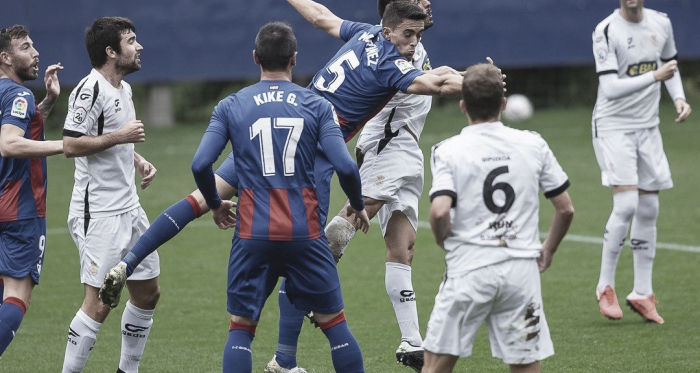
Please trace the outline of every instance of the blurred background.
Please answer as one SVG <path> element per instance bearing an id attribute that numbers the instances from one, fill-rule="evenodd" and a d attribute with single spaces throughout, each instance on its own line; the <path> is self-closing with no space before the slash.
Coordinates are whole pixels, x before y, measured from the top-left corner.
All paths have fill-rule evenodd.
<path id="1" fill-rule="evenodd" d="M 259 70 L 251 58 L 256 32 L 266 22 L 276 20 L 290 21 L 298 38 L 299 61 L 295 73 L 296 82 L 305 86 L 314 74 L 333 56 L 342 43 L 309 25 L 286 1 L 280 0 L 147 0 L 126 0 L 111 2 L 88 0 L 22 0 L 3 7 L 0 25 L 4 27 L 19 23 L 27 26 L 41 55 L 40 70 L 59 60 L 66 68 L 59 74 L 64 91 L 47 124 L 50 128 L 61 128 L 70 91 L 91 69 L 84 44 L 84 29 L 100 16 L 126 16 L 135 23 L 139 42 L 144 46 L 141 71 L 130 75 L 126 79 L 134 88 L 134 100 L 139 117 L 148 125 L 165 126 L 176 124 L 206 124 L 214 106 L 221 98 L 258 79 Z M 490 56 L 507 75 L 508 93 L 522 93 L 529 97 L 537 108 L 594 106 L 597 84 L 593 57 L 591 34 L 597 24 L 619 7 L 617 0 L 437 0 L 432 3 L 435 25 L 423 38 L 433 66 L 448 65 L 461 70 Z M 700 0 L 647 0 L 645 6 L 668 14 L 673 24 L 686 93 L 689 98 L 700 96 L 700 40 L 697 36 Z M 375 0 L 323 0 L 323 4 L 343 19 L 375 23 L 379 21 Z M 29 83 L 40 100 L 43 96 L 41 81 Z M 451 101 L 438 99 L 438 105 Z"/>

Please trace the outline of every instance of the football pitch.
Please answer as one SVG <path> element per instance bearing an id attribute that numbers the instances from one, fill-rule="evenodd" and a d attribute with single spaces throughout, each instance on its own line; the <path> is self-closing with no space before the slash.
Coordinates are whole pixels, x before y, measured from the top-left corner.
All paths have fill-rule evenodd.
<path id="1" fill-rule="evenodd" d="M 654 274 L 654 288 L 665 325 L 649 324 L 623 305 L 624 319 L 611 321 L 599 314 L 594 292 L 599 273 L 602 233 L 612 205 L 611 191 L 601 186 L 599 171 L 592 150 L 590 134 L 590 108 L 538 110 L 530 121 L 512 126 L 539 132 L 548 142 L 571 180 L 570 194 L 577 211 L 567 239 L 562 243 L 549 270 L 542 275 L 544 305 L 554 344 L 556 354 L 542 363 L 543 372 L 697 372 L 700 341 L 700 298 L 697 288 L 700 283 L 700 244 L 697 231 L 700 220 L 697 189 L 700 184 L 698 151 L 700 112 L 692 114 L 688 123 L 675 124 L 672 103 L 661 103 L 662 132 L 676 187 L 661 194 L 657 252 Z M 226 310 L 226 275 L 232 230 L 220 231 L 206 214 L 160 249 L 162 293 L 141 366 L 141 372 L 220 372 L 223 347 L 228 334 L 229 316 Z M 65 227 L 73 181 L 73 161 L 59 156 L 49 158 L 48 229 L 46 256 L 40 284 L 34 291 L 31 305 L 14 341 L 0 360 L 0 372 L 15 373 L 59 372 L 63 362 L 68 326 L 83 300 L 77 250 Z M 399 329 L 384 286 L 385 250 L 379 227 L 375 222 L 367 235 L 357 234 L 339 265 L 348 322 L 361 347 L 367 372 L 413 372 L 395 362 L 394 352 L 400 341 Z M 189 167 L 206 123 L 169 129 L 147 128 L 146 142 L 135 148 L 159 170 L 156 178 L 149 188 L 140 192 L 141 203 L 152 222 L 160 212 L 196 188 Z M 426 158 L 426 174 L 413 267 L 413 280 L 423 336 L 444 269 L 444 252 L 436 246 L 427 223 L 430 185 L 429 154 L 431 145 L 459 132 L 466 122 L 454 102 L 432 109 L 420 142 Z M 115 372 L 117 367 L 121 341 L 119 323 L 127 294 L 102 327 L 84 372 Z M 298 364 L 313 373 L 333 372 L 327 340 L 319 330 L 306 323 L 302 330 L 298 351 Z M 260 372 L 273 355 L 277 341 L 277 293 L 273 293 L 264 309 L 253 345 L 254 372 Z M 472 357 L 460 360 L 455 372 L 505 372 L 509 369 L 499 360 L 492 358 L 485 328 L 479 330 Z M 626 245 L 618 265 L 616 286 L 621 305 L 633 286 L 632 253 Z M 540 230 L 547 230 L 553 210 L 550 202 L 541 199 Z M 339 187 L 335 184 L 330 213 L 337 212 L 345 200 Z M 47 133 L 48 139 L 60 138 L 60 131 Z"/>

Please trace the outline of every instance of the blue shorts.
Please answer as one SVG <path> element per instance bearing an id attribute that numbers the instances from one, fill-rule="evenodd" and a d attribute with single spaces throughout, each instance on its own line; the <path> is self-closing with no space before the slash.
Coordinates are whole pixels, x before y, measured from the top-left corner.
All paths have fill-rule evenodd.
<path id="1" fill-rule="evenodd" d="M 332 313 L 342 310 L 344 306 L 337 269 L 325 236 L 315 240 L 305 241 L 273 241 L 233 238 L 232 247 L 229 262 L 227 301 L 228 311 L 233 315 L 248 317 L 259 320 L 260 314 L 266 300 L 274 289 L 279 277 L 286 277 L 286 292 L 289 299 L 296 308 L 303 311 L 313 311 L 319 313 Z"/>
<path id="2" fill-rule="evenodd" d="M 39 285 L 39 279 L 44 260 L 46 237 L 46 222 L 45 218 L 34 218 L 5 222 L 0 222 L 0 274 L 14 278 L 19 279 L 23 278 L 31 274 L 33 281 Z"/>
<path id="3" fill-rule="evenodd" d="M 224 161 L 214 173 L 219 176 L 230 185 L 238 189 L 238 183 L 239 183 L 237 175 L 234 161 L 233 152 L 231 152 Z"/>

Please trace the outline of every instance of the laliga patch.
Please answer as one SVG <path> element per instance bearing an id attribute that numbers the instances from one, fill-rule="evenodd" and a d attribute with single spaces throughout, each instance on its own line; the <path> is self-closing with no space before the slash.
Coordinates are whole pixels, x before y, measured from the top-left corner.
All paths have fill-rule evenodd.
<path id="1" fill-rule="evenodd" d="M 74 123 L 76 123 L 80 124 L 85 120 L 87 116 L 87 111 L 82 107 L 80 107 L 75 110 L 73 118 Z"/>
<path id="2" fill-rule="evenodd" d="M 599 47 L 601 48 L 597 48 L 596 52 L 596 56 L 600 64 L 606 61 L 608 56 L 608 52 L 607 48 Z"/>
<path id="3" fill-rule="evenodd" d="M 396 60 L 395 61 L 395 65 L 398 67 L 402 74 L 405 74 L 411 70 L 415 68 L 414 67 L 411 63 L 404 59 L 398 59 Z"/>
<path id="4" fill-rule="evenodd" d="M 11 115 L 22 119 L 26 118 L 27 111 L 28 107 L 28 103 L 27 100 L 22 97 L 18 97 L 14 99 L 12 106 Z"/>

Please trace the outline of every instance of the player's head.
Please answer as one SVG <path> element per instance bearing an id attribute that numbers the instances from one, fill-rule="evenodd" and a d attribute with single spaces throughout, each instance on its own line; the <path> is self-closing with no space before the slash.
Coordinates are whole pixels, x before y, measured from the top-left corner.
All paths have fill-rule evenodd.
<path id="1" fill-rule="evenodd" d="M 34 48 L 32 40 L 29 37 L 29 30 L 24 26 L 20 25 L 16 25 L 11 27 L 0 30 L 0 67 L 5 73 L 18 78 L 22 82 L 36 79 L 38 75 L 39 52 Z"/>
<path id="2" fill-rule="evenodd" d="M 290 24 L 285 22 L 270 22 L 262 27 L 256 37 L 255 42 L 254 58 L 256 63 L 259 64 L 264 71 L 273 72 L 281 72 L 286 71 L 291 67 L 295 65 L 296 59 L 297 41 Z"/>
<path id="3" fill-rule="evenodd" d="M 620 0 L 620 5 L 621 9 L 623 9 L 628 12 L 634 12 L 638 11 L 642 9 L 644 5 L 644 0 Z"/>
<path id="4" fill-rule="evenodd" d="M 505 104 L 502 75 L 498 68 L 490 64 L 479 64 L 469 67 L 465 72 L 462 84 L 462 99 L 460 102 L 460 108 L 469 118 L 472 123 L 490 122 L 498 119 Z"/>
<path id="5" fill-rule="evenodd" d="M 388 4 L 395 2 L 408 2 L 419 5 L 423 9 L 427 16 L 424 22 L 424 27 L 426 30 L 431 27 L 434 23 L 432 15 L 431 2 L 427 0 L 378 0 L 377 7 L 378 5 L 378 12 L 380 17 L 383 17 L 386 8 Z"/>
<path id="6" fill-rule="evenodd" d="M 409 60 L 412 59 L 416 47 L 425 28 L 424 24 L 427 14 L 417 5 L 410 2 L 394 2 L 387 5 L 384 12 L 382 22 L 383 27 L 382 31 L 382 35 L 396 47 L 401 55 Z"/>
<path id="7" fill-rule="evenodd" d="M 126 75 L 132 72 L 137 71 L 141 68 L 140 55 L 143 48 L 136 40 L 136 30 L 133 24 L 129 19 L 122 17 L 105 17 L 95 20 L 91 26 L 87 28 L 85 36 L 85 43 L 92 66 L 99 69 L 109 63 L 114 65 L 115 70 L 121 74 Z"/>

